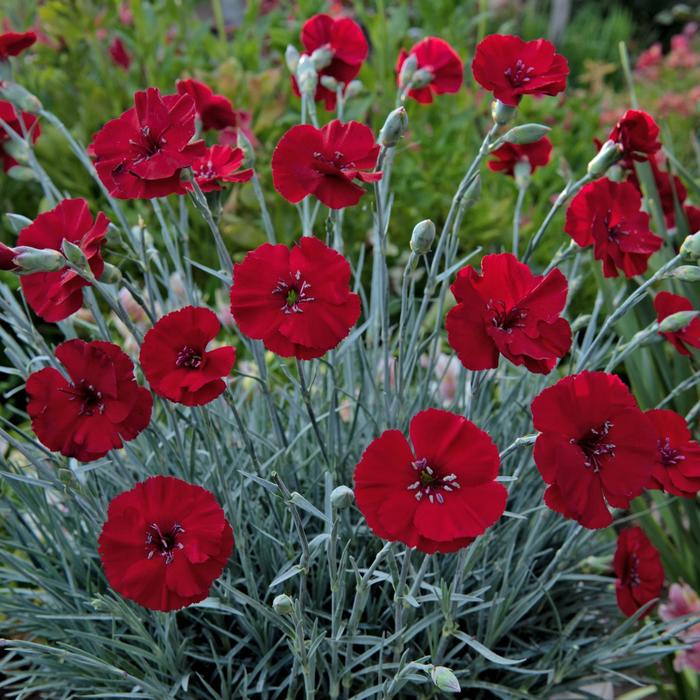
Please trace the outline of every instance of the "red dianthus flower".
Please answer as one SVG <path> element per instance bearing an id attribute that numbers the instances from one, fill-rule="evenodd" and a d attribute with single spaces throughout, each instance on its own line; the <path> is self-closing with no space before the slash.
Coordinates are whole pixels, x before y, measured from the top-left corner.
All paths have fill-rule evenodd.
<path id="1" fill-rule="evenodd" d="M 203 488 L 173 477 L 157 476 L 136 484 L 134 488 L 115 497 L 109 504 L 108 515 L 99 538 L 99 552 L 109 584 L 122 595 L 149 609 L 167 612 L 177 610 L 205 599 L 213 582 L 221 575 L 233 549 L 234 541 L 232 530 L 222 509 L 211 493 Z"/>
<path id="2" fill-rule="evenodd" d="M 314 237 L 304 237 L 290 249 L 286 246 L 266 244 L 249 253 L 242 262 L 234 266 L 233 283 L 231 290 L 231 312 L 242 333 L 252 338 L 261 339 L 269 350 L 281 356 L 308 360 L 322 356 L 346 337 L 360 316 L 360 299 L 349 287 L 351 268 L 344 257 Z"/>
<path id="3" fill-rule="evenodd" d="M 28 410 L 33 429 L 40 441 L 49 449 L 85 463 L 103 457 L 109 450 L 121 448 L 124 441 L 132 440 L 147 426 L 151 416 L 152 400 L 150 392 L 135 383 L 133 362 L 116 344 L 100 341 L 85 342 L 74 338 L 61 344 L 56 348 L 55 355 L 67 372 L 69 381 L 55 368 L 46 368 L 31 374 L 26 382 L 26 390 L 29 397 Z"/>
<path id="4" fill-rule="evenodd" d="M 610 133 L 608 139 L 622 145 L 622 163 L 629 168 L 633 168 L 633 161 L 644 161 L 661 148 L 661 144 L 658 140 L 659 128 L 651 116 L 642 110 L 628 110 L 616 124 Z"/>
<path id="5" fill-rule="evenodd" d="M 6 123 L 11 129 L 24 138 L 24 133 L 27 132 L 30 136 L 31 142 L 35 144 L 41 133 L 40 125 L 36 116 L 27 112 L 22 112 L 18 114 L 13 105 L 9 101 L 0 100 L 0 119 Z M 17 165 L 17 161 L 4 149 L 3 144 L 10 142 L 10 137 L 7 133 L 4 128 L 0 128 L 0 158 L 2 162 L 4 172 L 8 172 L 13 167 Z"/>
<path id="6" fill-rule="evenodd" d="M 219 145 L 214 145 L 207 149 L 207 153 L 192 162 L 192 171 L 197 183 L 203 192 L 219 191 L 223 188 L 225 182 L 246 182 L 253 177 L 253 169 L 238 170 L 244 161 L 245 155 L 242 149 Z"/>
<path id="7" fill-rule="evenodd" d="M 34 44 L 37 39 L 36 33 L 32 31 L 20 33 L 10 31 L 0 34 L 0 61 L 6 60 L 11 56 L 16 56 Z"/>
<path id="8" fill-rule="evenodd" d="M 131 64 L 132 58 L 126 48 L 125 44 L 119 37 L 115 37 L 110 44 L 108 49 L 111 60 L 116 66 L 120 67 L 127 72 Z"/>
<path id="9" fill-rule="evenodd" d="M 690 356 L 691 352 L 688 347 L 700 348 L 700 317 L 695 317 L 681 331 L 665 332 L 659 333 L 672 344 L 680 354 Z M 682 296 L 665 291 L 661 291 L 654 297 L 654 305 L 659 323 L 672 314 L 684 311 L 693 311 L 693 306 L 690 300 Z"/>
<path id="10" fill-rule="evenodd" d="M 508 175 L 514 176 L 515 165 L 522 160 L 530 164 L 530 172 L 534 172 L 536 168 L 547 164 L 550 160 L 552 149 L 552 143 L 546 136 L 534 142 L 520 145 L 507 142 L 490 153 L 496 159 L 488 161 L 487 165 L 494 172 L 503 172 Z"/>

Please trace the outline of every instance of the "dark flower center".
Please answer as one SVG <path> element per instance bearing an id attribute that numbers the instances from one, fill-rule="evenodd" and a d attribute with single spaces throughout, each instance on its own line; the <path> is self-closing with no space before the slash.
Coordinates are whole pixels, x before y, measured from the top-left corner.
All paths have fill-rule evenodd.
<path id="1" fill-rule="evenodd" d="M 604 220 L 604 225 L 607 230 L 609 240 L 616 242 L 622 237 L 630 234 L 630 232 L 626 225 L 625 221 L 621 221 L 613 226 L 609 225 L 612 217 L 612 211 L 608 210 Z"/>
<path id="2" fill-rule="evenodd" d="M 153 134 L 148 126 L 144 126 L 140 129 L 139 140 L 130 139 L 129 144 L 137 151 L 138 155 L 136 162 L 149 158 L 157 154 L 167 142 L 165 138 L 160 134 Z"/>
<path id="3" fill-rule="evenodd" d="M 76 384 L 67 389 L 59 390 L 69 395 L 71 401 L 76 401 L 80 402 L 79 415 L 84 416 L 92 416 L 96 414 L 102 414 L 104 410 L 103 394 L 85 380 L 81 380 Z"/>
<path id="4" fill-rule="evenodd" d="M 194 172 L 195 176 L 202 179 L 208 180 L 212 180 L 217 178 L 217 173 L 214 168 L 211 160 L 207 161 L 207 162 Z"/>
<path id="5" fill-rule="evenodd" d="M 494 326 L 503 330 L 509 333 L 515 328 L 521 328 L 525 326 L 524 321 L 527 317 L 527 310 L 519 308 L 515 306 L 508 310 L 504 301 L 491 299 L 487 305 L 487 309 L 492 315 L 491 322 Z"/>
<path id="6" fill-rule="evenodd" d="M 613 425 L 611 421 L 605 421 L 600 427 L 590 429 L 584 437 L 578 440 L 574 439 L 570 441 L 573 444 L 577 444 L 583 452 L 586 458 L 584 462 L 585 467 L 591 469 L 595 472 L 599 472 L 602 466 L 602 462 L 605 457 L 614 456 L 616 445 L 608 441 L 608 434 Z"/>
<path id="7" fill-rule="evenodd" d="M 415 497 L 418 502 L 425 496 L 432 503 L 436 502 L 440 504 L 444 503 L 444 494 L 461 488 L 454 473 L 444 476 L 440 476 L 428 463 L 426 458 L 421 458 L 411 463 L 412 467 L 417 473 L 418 479 L 411 484 L 406 488 L 411 491 L 415 491 Z"/>
<path id="8" fill-rule="evenodd" d="M 641 582 L 638 570 L 639 560 L 636 554 L 630 554 L 627 558 L 625 562 L 621 578 L 622 584 L 627 587 L 634 587 L 639 586 Z"/>
<path id="9" fill-rule="evenodd" d="M 666 437 L 666 438 L 658 440 L 657 444 L 661 463 L 665 467 L 671 467 L 676 465 L 685 459 L 685 456 L 677 449 L 670 446 L 670 438 Z"/>
<path id="10" fill-rule="evenodd" d="M 190 346 L 184 346 L 178 353 L 176 359 L 176 365 L 178 368 L 199 369 L 202 363 L 202 358 L 200 353 L 195 349 Z"/>
<path id="11" fill-rule="evenodd" d="M 534 71 L 534 67 L 528 66 L 520 59 L 518 59 L 515 64 L 504 71 L 504 75 L 512 87 L 516 88 L 527 84 L 532 79 Z"/>
<path id="12" fill-rule="evenodd" d="M 173 561 L 176 551 L 183 549 L 184 545 L 178 541 L 178 536 L 185 532 L 181 525 L 175 523 L 167 530 L 162 529 L 157 523 L 153 523 L 147 526 L 145 539 L 147 559 L 151 560 L 155 555 L 163 556 L 167 565 Z"/>
<path id="13" fill-rule="evenodd" d="M 285 314 L 298 313 L 302 313 L 302 304 L 315 301 L 314 297 L 309 295 L 311 285 L 305 281 L 301 279 L 301 272 L 297 271 L 292 282 L 279 281 L 273 290 L 273 294 L 284 296 L 284 301 L 281 309 Z"/>

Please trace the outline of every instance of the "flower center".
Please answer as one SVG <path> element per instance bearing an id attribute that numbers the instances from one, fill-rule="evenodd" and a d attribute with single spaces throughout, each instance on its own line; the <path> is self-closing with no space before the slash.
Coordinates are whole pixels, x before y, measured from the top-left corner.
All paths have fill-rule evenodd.
<path id="1" fill-rule="evenodd" d="M 177 355 L 175 364 L 178 368 L 195 369 L 199 369 L 202 363 L 202 358 L 200 352 L 190 346 L 185 346 L 180 349 Z"/>
<path id="2" fill-rule="evenodd" d="M 67 389 L 59 390 L 69 395 L 71 401 L 76 401 L 80 402 L 79 415 L 84 416 L 92 416 L 96 413 L 101 414 L 104 412 L 103 394 L 85 380 L 81 381 Z"/>
<path id="3" fill-rule="evenodd" d="M 625 563 L 625 567 L 621 579 L 623 585 L 627 587 L 635 587 L 640 585 L 640 577 L 638 571 L 639 560 L 636 554 L 630 554 Z"/>
<path id="4" fill-rule="evenodd" d="M 670 438 L 666 437 L 666 438 L 658 440 L 657 444 L 661 463 L 666 468 L 674 466 L 685 459 L 685 456 L 677 449 L 670 446 Z"/>
<path id="5" fill-rule="evenodd" d="M 518 308 L 517 305 L 508 310 L 504 301 L 491 299 L 487 305 L 487 309 L 492 315 L 491 321 L 494 326 L 503 330 L 509 333 L 515 328 L 521 328 L 525 326 L 524 321 L 527 317 L 527 310 Z"/>
<path id="6" fill-rule="evenodd" d="M 149 126 L 143 126 L 140 130 L 140 137 L 138 140 L 130 139 L 129 143 L 137 151 L 139 156 L 136 162 L 149 158 L 157 154 L 167 142 L 165 138 L 160 135 L 156 135 L 152 133 Z"/>
<path id="7" fill-rule="evenodd" d="M 614 456 L 616 445 L 608 441 L 608 434 L 613 425 L 611 421 L 606 421 L 598 428 L 593 428 L 582 438 L 578 440 L 572 438 L 570 442 L 578 445 L 583 452 L 586 458 L 584 462 L 585 467 L 591 469 L 595 472 L 599 472 L 602 466 L 602 462 L 605 457 Z"/>
<path id="8" fill-rule="evenodd" d="M 217 174 L 214 168 L 213 164 L 211 160 L 207 161 L 207 162 L 194 172 L 195 176 L 196 177 L 201 179 L 210 180 L 216 179 Z"/>
<path id="9" fill-rule="evenodd" d="M 518 59 L 515 64 L 504 71 L 504 75 L 509 82 L 511 86 L 516 88 L 525 85 L 531 81 L 534 71 L 534 67 L 528 66 L 520 59 Z"/>
<path id="10" fill-rule="evenodd" d="M 429 466 L 426 458 L 422 458 L 410 463 L 417 474 L 418 479 L 406 487 L 410 491 L 415 491 L 415 497 L 418 502 L 425 496 L 432 503 L 436 502 L 440 504 L 444 503 L 444 493 L 452 491 L 461 488 L 454 473 L 441 477 L 433 468 Z"/>
<path id="11" fill-rule="evenodd" d="M 145 540 L 147 559 L 151 559 L 156 555 L 162 556 L 165 560 L 165 564 L 169 564 L 173 561 L 176 551 L 183 549 L 184 545 L 178 541 L 178 536 L 185 532 L 181 525 L 174 523 L 169 529 L 164 530 L 156 523 L 152 523 L 147 527 Z"/>
<path id="12" fill-rule="evenodd" d="M 284 301 L 281 309 L 285 314 L 298 313 L 302 313 L 302 304 L 315 301 L 314 297 L 309 295 L 311 285 L 305 281 L 301 279 L 301 272 L 298 270 L 294 275 L 291 283 L 280 280 L 273 290 L 273 294 L 284 296 Z"/>

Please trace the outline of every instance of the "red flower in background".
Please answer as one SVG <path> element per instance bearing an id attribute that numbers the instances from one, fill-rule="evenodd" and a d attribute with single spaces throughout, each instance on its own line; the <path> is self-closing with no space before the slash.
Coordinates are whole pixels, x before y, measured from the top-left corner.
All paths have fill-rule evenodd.
<path id="1" fill-rule="evenodd" d="M 700 490 L 700 445 L 692 439 L 692 435 L 684 418 L 671 410 L 656 409 L 645 412 L 656 430 L 657 442 L 657 454 L 648 488 L 657 489 L 682 497 L 694 497 Z"/>
<path id="2" fill-rule="evenodd" d="M 31 31 L 20 33 L 10 31 L 0 34 L 0 61 L 6 60 L 12 56 L 16 56 L 34 44 L 37 40 L 37 36 L 35 32 Z"/>
<path id="3" fill-rule="evenodd" d="M 132 58 L 120 37 L 115 37 L 112 41 L 109 47 L 109 53 L 113 63 L 127 71 L 131 64 Z"/>
<path id="4" fill-rule="evenodd" d="M 688 224 L 688 230 L 692 233 L 700 231 L 700 208 L 690 205 L 686 205 L 682 208 Z"/>
<path id="5" fill-rule="evenodd" d="M 105 268 L 101 252 L 109 224 L 107 217 L 100 211 L 94 222 L 85 199 L 67 199 L 60 202 L 53 210 L 41 214 L 29 225 L 20 231 L 17 246 L 30 246 L 35 248 L 61 251 L 64 239 L 79 246 L 89 264 L 91 272 L 98 279 Z M 38 272 L 20 276 L 20 282 L 25 298 L 34 312 L 46 321 L 57 322 L 65 319 L 81 307 L 83 299 L 82 289 L 90 284 L 71 269 L 66 268 L 53 272 Z"/>
<path id="6" fill-rule="evenodd" d="M 155 393 L 172 401 L 190 406 L 209 403 L 225 391 L 226 384 L 223 378 L 229 375 L 235 362 L 236 352 L 234 347 L 222 347 L 208 352 L 206 348 L 219 332 L 221 325 L 215 313 L 207 308 L 188 306 L 180 310 L 172 312 L 161 318 L 146 334 L 140 351 L 140 361 L 145 377 Z"/>
<path id="7" fill-rule="evenodd" d="M 252 338 L 261 339 L 269 350 L 281 356 L 308 360 L 322 356 L 346 337 L 360 316 L 360 299 L 349 287 L 351 268 L 344 257 L 314 237 L 302 237 L 298 244 L 290 249 L 283 245 L 264 244 L 248 254 L 242 262 L 234 266 L 233 283 L 231 290 L 231 312 L 242 333 Z"/>
<path id="8" fill-rule="evenodd" d="M 125 199 L 163 197 L 172 194 L 182 194 L 187 191 L 181 179 L 182 170 L 192 165 L 193 161 L 206 153 L 206 146 L 203 141 L 190 142 L 195 133 L 195 111 L 193 99 L 187 95 L 162 95 L 156 87 L 135 93 L 135 106 L 125 112 L 118 118 L 110 121 L 94 136 L 90 149 L 95 158 L 95 165 L 100 178 L 112 196 Z"/>
<path id="9" fill-rule="evenodd" d="M 294 126 L 284 134 L 274 150 L 271 163 L 274 188 L 289 202 L 296 203 L 312 193 L 324 204 L 334 210 L 357 204 L 365 191 L 355 180 L 362 182 L 374 182 L 382 178 L 379 172 L 368 172 L 376 166 L 379 148 L 369 127 L 354 121 L 345 123 L 335 119 L 320 129 L 307 125 Z"/>
<path id="10" fill-rule="evenodd" d="M 453 93 L 458 92 L 463 83 L 463 64 L 462 60 L 455 50 L 444 40 L 434 37 L 427 37 L 413 46 L 409 52 L 402 49 L 397 59 L 396 70 L 398 76 L 405 61 L 410 56 L 415 56 L 417 61 L 417 69 L 429 72 L 431 76 L 430 82 L 419 87 L 414 87 L 408 91 L 407 95 L 420 103 L 432 103 L 434 94 Z"/>
<path id="11" fill-rule="evenodd" d="M 116 344 L 99 341 L 85 342 L 74 338 L 61 344 L 55 350 L 56 359 L 64 366 L 70 382 L 55 368 L 45 368 L 28 376 L 26 389 L 29 399 L 27 408 L 35 434 L 47 448 L 83 462 L 89 462 L 103 457 L 109 450 L 122 448 L 123 442 L 134 439 L 149 423 L 152 406 L 152 398 L 149 392 L 135 383 L 133 362 Z"/>
<path id="12" fill-rule="evenodd" d="M 649 540 L 640 527 L 633 527 L 623 530 L 619 535 L 613 565 L 616 576 L 615 588 L 618 605 L 621 611 L 629 617 L 646 604 L 660 596 L 664 580 L 664 572 L 659 553 Z M 651 608 L 644 613 L 643 617 L 650 612 Z"/>
<path id="13" fill-rule="evenodd" d="M 651 255 L 662 247 L 663 240 L 649 230 L 649 215 L 641 210 L 641 196 L 635 186 L 628 182 L 618 183 L 602 178 L 584 186 L 568 207 L 564 229 L 580 247 L 594 246 L 594 258 L 603 262 L 604 277 L 617 277 L 620 271 L 627 277 L 645 273 Z"/>
<path id="14" fill-rule="evenodd" d="M 253 169 L 239 170 L 245 158 L 244 152 L 239 148 L 232 148 L 228 146 L 215 145 L 207 149 L 207 154 L 194 160 L 192 164 L 193 174 L 200 188 L 204 192 L 218 191 L 223 189 L 224 183 L 231 182 L 246 182 L 253 177 Z"/>
<path id="15" fill-rule="evenodd" d="M 0 270 L 7 271 L 14 271 L 18 269 L 18 267 L 14 261 L 14 259 L 17 251 L 0 242 Z"/>
<path id="16" fill-rule="evenodd" d="M 120 494 L 110 502 L 106 521 L 99 538 L 99 552 L 108 583 L 120 594 L 146 608 L 165 612 L 177 610 L 205 599 L 213 582 L 220 577 L 233 549 L 234 541 L 232 530 L 222 509 L 211 493 L 203 488 L 170 476 L 156 476 L 136 484 L 133 489 Z"/>
<path id="17" fill-rule="evenodd" d="M 26 112 L 22 112 L 18 114 L 13 105 L 9 101 L 0 100 L 0 118 L 13 130 L 24 138 L 24 133 L 27 132 L 30 136 L 31 142 L 35 144 L 41 133 L 40 125 L 36 116 Z M 4 172 L 8 172 L 13 166 L 17 165 L 17 161 L 8 153 L 4 149 L 3 144 L 7 143 L 11 140 L 4 128 L 0 128 L 0 159 L 2 159 L 3 168 Z"/>
<path id="18" fill-rule="evenodd" d="M 357 23 L 347 17 L 335 18 L 325 14 L 317 14 L 306 21 L 302 28 L 300 36 L 306 54 L 311 55 L 318 49 L 328 50 L 331 56 L 330 61 L 325 67 L 317 69 L 319 81 L 314 97 L 315 101 L 323 101 L 326 110 L 330 111 L 336 108 L 337 94 L 321 85 L 320 80 L 322 76 L 329 76 L 346 85 L 358 76 L 362 64 L 368 55 L 368 46 L 363 31 Z M 300 94 L 295 78 L 292 76 L 292 85 L 296 95 Z"/>
<path id="19" fill-rule="evenodd" d="M 659 332 L 662 336 L 672 344 L 681 355 L 691 356 L 689 347 L 700 348 L 700 318 L 695 317 L 682 330 L 670 332 Z M 689 299 L 663 290 L 654 297 L 654 305 L 657 315 L 657 320 L 660 324 L 667 316 L 683 311 L 694 311 L 693 306 Z"/>
<path id="20" fill-rule="evenodd" d="M 470 265 L 460 270 L 451 288 L 458 304 L 447 314 L 446 323 L 448 341 L 465 367 L 474 371 L 498 367 L 499 353 L 516 365 L 525 365 L 530 372 L 548 373 L 571 346 L 571 332 L 568 322 L 559 315 L 565 306 L 568 288 L 566 279 L 560 271 L 555 269 L 545 276 L 534 276 L 529 267 L 509 253 L 484 256 L 481 276 Z"/>
<path id="21" fill-rule="evenodd" d="M 631 499 L 639 495 L 648 484 L 657 449 L 653 425 L 637 406 L 633 396 L 619 378 L 606 372 L 586 372 L 566 377 L 540 393 L 531 404 L 534 426 L 540 433 L 535 443 L 534 458 L 542 478 L 548 484 L 544 502 L 552 509 L 590 529 L 605 527 L 614 522 L 607 507 L 628 508 Z"/>
<path id="22" fill-rule="evenodd" d="M 418 413 L 410 422 L 410 436 L 413 450 L 400 430 L 386 430 L 367 447 L 355 469 L 354 480 L 356 501 L 369 526 L 378 536 L 390 541 L 399 541 L 427 553 L 452 552 L 467 546 L 500 518 L 505 508 L 507 497 L 506 487 L 496 481 L 500 462 L 498 450 L 489 435 L 464 417 L 439 409 L 429 409 Z"/>
<path id="23" fill-rule="evenodd" d="M 534 172 L 536 168 L 547 164 L 551 158 L 552 144 L 547 136 L 528 144 L 518 145 L 507 142 L 490 153 L 496 159 L 488 161 L 488 166 L 492 171 L 503 172 L 507 175 L 514 176 L 515 165 L 522 161 L 529 162 L 530 172 Z"/>
<path id="24" fill-rule="evenodd" d="M 661 145 L 658 140 L 659 128 L 651 116 L 644 111 L 636 110 L 628 110 L 617 123 L 610 133 L 608 139 L 622 145 L 622 163 L 629 168 L 633 168 L 633 161 L 644 161 L 660 149 Z"/>
<path id="25" fill-rule="evenodd" d="M 543 39 L 525 41 L 518 36 L 494 34 L 486 37 L 478 44 L 472 64 L 472 70 L 475 80 L 486 89 L 492 92 L 496 99 L 507 105 L 517 106 L 523 95 L 556 95 L 565 90 L 569 68 L 566 59 L 557 53 L 553 44 Z"/>

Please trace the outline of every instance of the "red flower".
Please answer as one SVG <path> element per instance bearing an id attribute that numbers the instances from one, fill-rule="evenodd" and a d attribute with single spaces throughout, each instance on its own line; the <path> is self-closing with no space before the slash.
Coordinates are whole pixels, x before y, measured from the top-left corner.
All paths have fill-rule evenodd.
<path id="1" fill-rule="evenodd" d="M 206 350 L 207 346 L 219 332 L 221 325 L 215 313 L 206 308 L 188 306 L 163 316 L 146 334 L 140 351 L 140 361 L 145 377 L 155 393 L 174 402 L 190 406 L 209 403 L 225 391 L 227 385 L 222 378 L 228 376 L 235 362 L 236 352 L 233 347 L 223 347 L 210 351 Z"/>
<path id="2" fill-rule="evenodd" d="M 648 483 L 656 453 L 656 443 L 653 426 L 637 406 L 633 396 L 619 378 L 611 374 L 587 371 L 566 377 L 540 393 L 531 405 L 534 426 L 540 433 L 535 443 L 534 458 L 542 478 L 549 485 L 545 493 L 545 503 L 552 509 L 590 529 L 609 526 L 613 520 L 607 506 L 627 508 L 631 499 L 639 495 Z"/>
<path id="3" fill-rule="evenodd" d="M 658 140 L 659 128 L 651 116 L 645 112 L 638 110 L 628 110 L 617 123 L 610 133 L 608 138 L 622 146 L 622 163 L 629 168 L 633 168 L 633 161 L 643 161 L 660 149 L 661 145 Z"/>
<path id="4" fill-rule="evenodd" d="M 169 612 L 196 603 L 207 597 L 212 583 L 220 577 L 233 549 L 234 541 L 232 530 L 221 507 L 210 492 L 199 486 L 168 476 L 156 476 L 136 484 L 134 488 L 115 497 L 109 504 L 108 515 L 99 538 L 99 552 L 109 585 L 122 595 L 149 609 Z"/>
<path id="5" fill-rule="evenodd" d="M 235 265 L 231 293 L 231 312 L 242 333 L 252 338 L 261 339 L 269 350 L 283 357 L 295 356 L 299 359 L 313 359 L 321 356 L 338 345 L 358 319 L 360 312 L 360 298 L 348 288 L 352 270 L 344 257 L 314 237 L 304 237 L 291 250 L 283 245 L 264 244 L 247 255 L 243 262 Z"/>
<path id="6" fill-rule="evenodd" d="M 247 182 L 253 175 L 253 169 L 238 170 L 246 156 L 240 148 L 233 148 L 229 146 L 215 145 L 207 149 L 206 155 L 194 160 L 192 164 L 192 171 L 200 188 L 203 192 L 220 191 L 226 182 Z"/>
<path id="7" fill-rule="evenodd" d="M 10 128 L 23 137 L 25 132 L 30 134 L 32 143 L 36 142 L 40 135 L 41 131 L 40 125 L 36 116 L 26 112 L 22 112 L 18 115 L 13 105 L 9 101 L 0 100 L 0 119 L 6 123 Z M 2 159 L 3 168 L 4 172 L 8 172 L 13 166 L 17 165 L 17 161 L 3 149 L 3 144 L 10 141 L 10 137 L 6 132 L 4 128 L 0 128 L 0 159 Z"/>
<path id="8" fill-rule="evenodd" d="M 409 55 L 415 56 L 417 61 L 417 69 L 429 72 L 432 77 L 427 84 L 410 89 L 407 94 L 420 103 L 432 103 L 434 94 L 453 93 L 458 92 L 463 83 L 463 63 L 456 51 L 444 40 L 434 37 L 427 37 L 413 46 L 409 53 L 402 49 L 398 57 L 396 68 L 397 75 L 400 74 L 401 68 Z"/>
<path id="9" fill-rule="evenodd" d="M 498 367 L 499 352 L 516 365 L 525 365 L 530 372 L 548 373 L 571 346 L 571 332 L 568 322 L 559 316 L 565 305 L 568 287 L 566 279 L 559 270 L 553 270 L 546 276 L 534 276 L 528 266 L 520 262 L 510 253 L 484 256 L 481 276 L 470 266 L 461 269 L 451 288 L 458 303 L 447 315 L 446 324 L 449 344 L 457 353 L 463 365 L 472 371 Z"/>
<path id="10" fill-rule="evenodd" d="M 688 230 L 692 233 L 700 231 L 700 208 L 692 205 L 684 205 L 683 211 L 688 223 Z"/>
<path id="11" fill-rule="evenodd" d="M 327 111 L 335 109 L 337 96 L 335 92 L 322 86 L 319 78 L 325 76 L 330 76 L 340 83 L 346 85 L 356 78 L 368 53 L 367 41 L 359 25 L 347 17 L 335 18 L 325 14 L 317 14 L 306 21 L 302 28 L 300 37 L 306 54 L 310 55 L 318 49 L 328 50 L 331 55 L 329 64 L 317 71 L 319 80 L 315 94 L 315 101 L 323 101 Z M 292 76 L 292 85 L 296 95 L 300 94 L 295 78 Z"/>
<path id="12" fill-rule="evenodd" d="M 499 453 L 490 436 L 464 417 L 439 409 L 428 409 L 417 414 L 411 421 L 410 434 L 413 450 L 400 430 L 386 430 L 367 447 L 355 469 L 354 476 L 356 502 L 371 529 L 380 537 L 392 541 L 399 541 L 427 553 L 452 552 L 467 546 L 500 518 L 505 509 L 507 494 L 505 487 L 496 481 L 499 467 Z"/>
<path id="13" fill-rule="evenodd" d="M 513 177 L 516 163 L 523 161 L 528 162 L 530 166 L 530 172 L 534 172 L 537 167 L 546 165 L 550 160 L 552 149 L 552 142 L 546 136 L 534 142 L 521 145 L 506 143 L 490 153 L 496 158 L 488 162 L 488 167 L 495 172 L 502 172 Z"/>
<path id="14" fill-rule="evenodd" d="M 193 79 L 177 80 L 176 86 L 178 94 L 182 95 L 187 94 L 194 100 L 196 113 L 201 122 L 203 130 L 215 130 L 220 131 L 231 127 L 235 129 L 240 128 L 248 135 L 250 120 L 250 113 L 240 110 L 234 110 L 231 101 L 223 95 L 216 94 L 203 82 Z"/>
<path id="15" fill-rule="evenodd" d="M 109 47 L 109 54 L 114 64 L 128 71 L 131 64 L 132 57 L 128 52 L 123 42 L 119 37 L 115 37 Z"/>
<path id="16" fill-rule="evenodd" d="M 615 588 L 618 605 L 621 611 L 629 617 L 646 604 L 660 596 L 664 580 L 664 572 L 659 553 L 639 526 L 623 530 L 619 535 L 613 565 L 616 576 Z M 641 616 L 643 617 L 650 612 L 652 606 Z"/>
<path id="17" fill-rule="evenodd" d="M 108 122 L 95 136 L 90 148 L 96 159 L 95 165 L 100 178 L 112 196 L 125 199 L 162 197 L 171 194 L 182 194 L 187 191 L 180 179 L 182 170 L 190 166 L 196 158 L 205 155 L 206 147 L 203 141 L 190 142 L 195 133 L 195 110 L 193 100 L 187 95 L 161 95 L 157 87 L 135 93 L 135 106 L 125 112 L 118 118 Z"/>
<path id="18" fill-rule="evenodd" d="M 61 201 L 53 210 L 41 214 L 29 225 L 20 231 L 17 245 L 61 251 L 64 239 L 79 246 L 88 262 L 92 273 L 98 279 L 105 268 L 101 252 L 109 224 L 107 217 L 100 211 L 93 223 L 86 199 L 67 199 Z M 34 312 L 46 321 L 55 322 L 65 319 L 80 308 L 83 300 L 82 289 L 91 285 L 74 271 L 65 268 L 54 272 L 38 272 L 21 276 L 20 281 L 25 298 Z"/>
<path id="19" fill-rule="evenodd" d="M 354 121 L 344 123 L 335 119 L 320 129 L 307 125 L 294 126 L 284 134 L 274 150 L 271 162 L 274 186 L 283 197 L 295 204 L 311 193 L 331 209 L 338 209 L 357 204 L 365 190 L 353 181 L 372 182 L 381 179 L 381 172 L 367 172 L 376 166 L 379 148 L 369 127 Z"/>
<path id="20" fill-rule="evenodd" d="M 29 399 L 27 408 L 35 434 L 47 448 L 83 462 L 89 462 L 103 457 L 109 450 L 122 448 L 123 442 L 133 440 L 149 423 L 152 406 L 151 393 L 135 384 L 133 362 L 116 344 L 100 341 L 85 342 L 74 338 L 56 347 L 55 356 L 64 366 L 70 382 L 55 368 L 45 368 L 30 375 L 25 386 Z"/>
<path id="21" fill-rule="evenodd" d="M 569 69 L 566 59 L 555 52 L 555 46 L 548 41 L 543 39 L 526 42 L 517 36 L 496 34 L 488 36 L 481 41 L 477 47 L 472 64 L 472 70 L 475 80 L 486 89 L 492 92 L 496 99 L 507 105 L 517 106 L 523 95 L 556 95 L 565 90 Z"/>
<path id="22" fill-rule="evenodd" d="M 648 488 L 661 490 L 677 496 L 694 497 L 700 490 L 700 445 L 692 439 L 692 435 L 684 418 L 671 410 L 648 410 L 646 414 L 656 430 L 657 444 L 657 454 Z"/>
<path id="23" fill-rule="evenodd" d="M 700 348 L 700 318 L 695 317 L 681 331 L 663 332 L 659 333 L 675 347 L 680 354 L 690 356 L 692 351 L 688 347 Z M 667 317 L 680 311 L 693 311 L 693 305 L 689 299 L 663 290 L 654 297 L 654 305 L 657 315 L 657 320 L 660 324 Z"/>
<path id="24" fill-rule="evenodd" d="M 663 240 L 649 230 L 649 215 L 641 210 L 641 196 L 636 188 L 629 182 L 618 183 L 602 178 L 586 185 L 574 198 L 567 211 L 564 229 L 578 245 L 584 247 L 593 245 L 595 259 L 603 261 L 604 277 L 617 277 L 620 270 L 628 277 L 644 273 L 647 268 L 649 257 L 661 247 Z"/>
<path id="25" fill-rule="evenodd" d="M 16 56 L 31 46 L 36 42 L 37 36 L 33 31 L 18 33 L 10 31 L 0 35 L 0 61 L 6 60 L 11 56 Z"/>
<path id="26" fill-rule="evenodd" d="M 15 250 L 0 242 L 0 270 L 7 271 L 14 271 L 18 269 L 18 267 L 14 260 L 16 254 Z"/>

